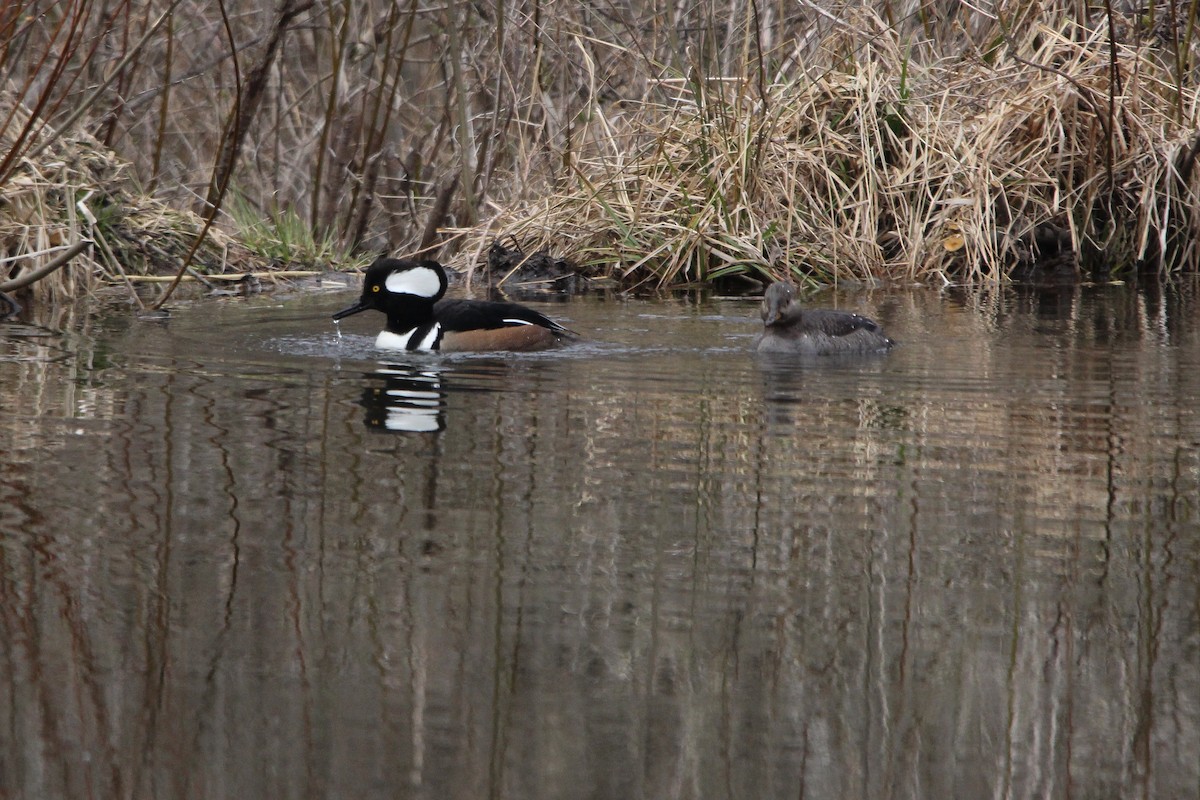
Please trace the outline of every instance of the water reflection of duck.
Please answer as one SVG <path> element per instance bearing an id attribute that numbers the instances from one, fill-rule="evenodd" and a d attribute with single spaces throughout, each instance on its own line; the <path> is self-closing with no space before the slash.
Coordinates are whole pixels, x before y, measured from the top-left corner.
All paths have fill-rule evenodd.
<path id="1" fill-rule="evenodd" d="M 384 387 L 368 387 L 363 390 L 361 404 L 366 410 L 364 422 L 368 429 L 389 432 L 436 432 L 444 429 L 445 396 L 439 375 L 434 371 L 395 365 L 377 370 L 373 375 L 384 379 Z"/>
<path id="2" fill-rule="evenodd" d="M 802 310 L 795 298 L 796 286 L 788 281 L 779 281 L 770 285 L 765 293 L 762 305 L 763 332 L 757 340 L 756 350 L 766 353 L 792 353 L 806 355 L 825 355 L 881 352 L 890 348 L 896 343 L 884 334 L 880 326 L 874 321 L 859 314 L 823 309 Z"/>
<path id="3" fill-rule="evenodd" d="M 387 315 L 386 329 L 376 338 L 376 348 L 415 351 L 526 351 L 546 349 L 559 343 L 573 332 L 537 312 L 516 303 L 457 299 L 442 300 L 448 284 L 444 267 L 434 260 L 415 261 L 380 257 L 365 272 L 362 294 L 358 302 L 333 314 L 334 321 L 367 310 L 379 310 Z"/>

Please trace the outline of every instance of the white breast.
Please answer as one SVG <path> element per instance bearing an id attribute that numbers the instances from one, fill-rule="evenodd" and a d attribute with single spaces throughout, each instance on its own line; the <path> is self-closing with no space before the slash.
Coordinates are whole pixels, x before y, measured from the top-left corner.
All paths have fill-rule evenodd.
<path id="1" fill-rule="evenodd" d="M 379 333 L 375 343 L 376 349 L 393 350 L 408 350 L 410 341 L 418 333 L 418 329 L 413 329 L 400 334 L 385 330 Z M 415 346 L 415 350 L 428 352 L 433 350 L 440 332 L 440 324 L 435 324 Z"/>

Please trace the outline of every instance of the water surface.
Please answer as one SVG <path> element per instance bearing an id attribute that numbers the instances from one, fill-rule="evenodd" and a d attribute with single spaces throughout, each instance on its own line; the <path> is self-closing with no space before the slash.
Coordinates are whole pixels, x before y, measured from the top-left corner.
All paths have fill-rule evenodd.
<path id="1" fill-rule="evenodd" d="M 351 295 L 282 296 L 180 304 L 168 320 L 138 320 L 126 308 L 28 316 L 0 331 L 0 797 L 844 798 L 1200 796 L 1200 338 L 1195 291 L 1108 286 L 973 293 L 923 290 L 818 295 L 813 301 L 871 313 L 903 344 L 886 357 L 801 362 L 753 357 L 754 300 L 685 297 L 653 301 L 594 296 L 537 306 L 584 335 L 579 344 L 537 355 L 384 356 L 371 348 L 378 314 L 346 319 L 339 336 L 327 318 Z"/>

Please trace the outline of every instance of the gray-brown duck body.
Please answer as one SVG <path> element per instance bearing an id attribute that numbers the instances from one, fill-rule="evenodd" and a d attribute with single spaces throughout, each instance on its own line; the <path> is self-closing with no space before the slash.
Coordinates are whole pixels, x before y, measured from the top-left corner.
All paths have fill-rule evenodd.
<path id="1" fill-rule="evenodd" d="M 858 314 L 828 309 L 804 309 L 796 299 L 796 286 L 789 281 L 778 281 L 767 287 L 762 304 L 763 331 L 756 342 L 756 349 L 763 353 L 791 353 L 805 355 L 859 354 L 883 352 L 893 347 L 895 343 L 874 320 Z"/>

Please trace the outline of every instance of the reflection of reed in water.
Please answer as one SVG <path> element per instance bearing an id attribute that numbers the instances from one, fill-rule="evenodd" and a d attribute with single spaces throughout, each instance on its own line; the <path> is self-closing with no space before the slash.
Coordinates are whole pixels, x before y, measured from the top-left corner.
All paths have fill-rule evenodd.
<path id="1" fill-rule="evenodd" d="M 875 353 L 843 353 L 819 356 L 815 355 L 771 352 L 757 353 L 755 361 L 761 383 L 762 399 L 765 418 L 773 429 L 787 429 L 797 424 L 798 412 L 801 419 L 811 412 L 800 412 L 797 407 L 811 401 L 813 386 L 827 385 L 831 380 L 840 381 L 853 380 L 853 376 L 878 375 L 883 369 L 887 351 Z M 896 409 L 881 396 L 871 397 L 861 396 L 856 398 L 856 404 L 876 408 L 877 414 L 891 408 L 893 413 Z M 866 409 L 861 409 L 855 416 L 855 427 L 892 427 L 895 421 L 882 425 L 873 424 L 865 415 Z"/>
<path id="2" fill-rule="evenodd" d="M 389 365 L 370 374 L 384 378 L 384 387 L 369 387 L 363 390 L 361 403 L 366 410 L 364 423 L 368 429 L 386 432 L 435 432 L 445 429 L 444 417 L 445 397 L 438 372 L 430 369 L 420 369 L 398 365 Z"/>
<path id="3" fill-rule="evenodd" d="M 959 301 L 917 290 L 879 314 L 906 342 L 885 359 L 799 366 L 720 353 L 421 361 L 345 385 L 343 374 L 286 361 L 266 372 L 217 341 L 218 357 L 142 325 L 125 335 L 29 337 L 0 325 L 0 553 L 6 598 L 0 620 L 9 638 L 0 667 L 8 714 L 7 764 L 57 763 L 54 771 L 18 767 L 4 777 L 14 796 L 142 795 L 203 793 L 366 796 L 390 787 L 437 796 L 565 797 L 584 784 L 596 797 L 740 796 L 786 796 L 877 797 L 919 785 L 925 797 L 975 797 L 1009 784 L 1013 795 L 1095 794 L 1139 778 L 1147 795 L 1194 796 L 1194 741 L 1197 479 L 1197 333 L 1194 306 L 1176 324 L 1151 301 L 1039 293 L 1037 306 L 1010 290 Z M 390 388 L 444 394 L 445 434 L 374 438 L 336 403 Z M 1130 324 L 1139 320 L 1189 338 L 1168 349 Z"/>

